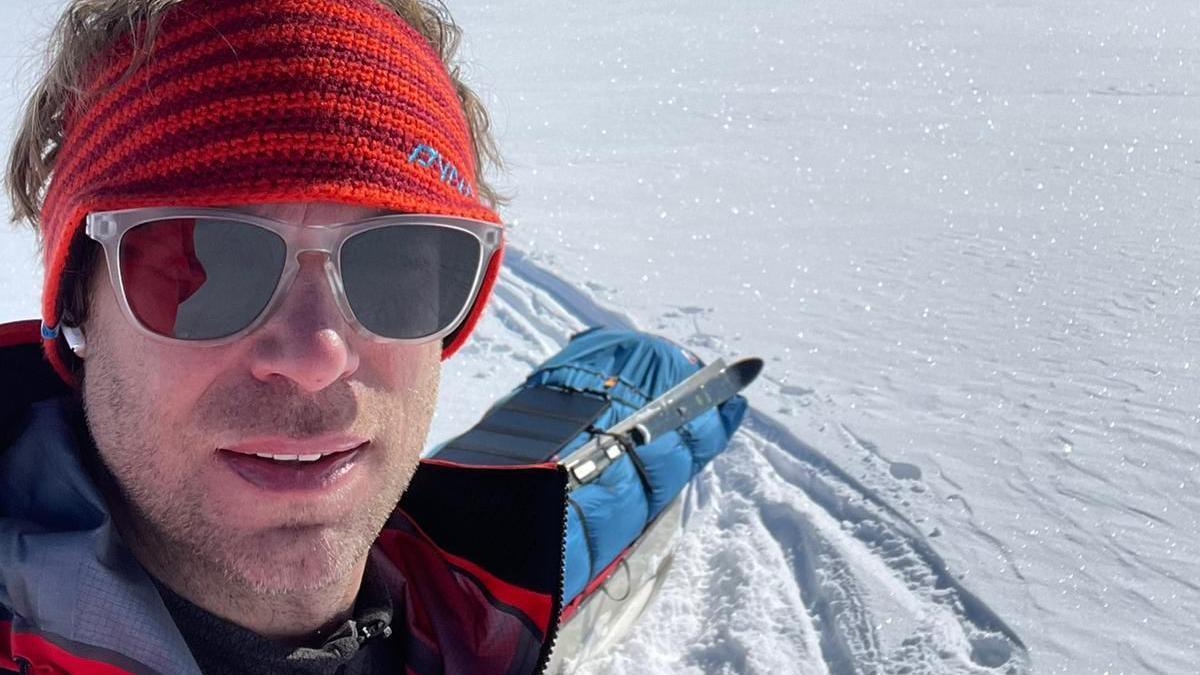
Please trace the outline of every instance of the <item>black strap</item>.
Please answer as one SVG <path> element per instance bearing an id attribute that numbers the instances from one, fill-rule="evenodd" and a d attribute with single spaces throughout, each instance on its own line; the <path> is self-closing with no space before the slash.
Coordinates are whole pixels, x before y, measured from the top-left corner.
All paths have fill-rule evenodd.
<path id="1" fill-rule="evenodd" d="M 590 425 L 586 431 L 593 436 L 601 436 L 614 439 L 623 449 L 625 453 L 630 459 L 638 476 L 647 497 L 652 495 L 653 491 L 645 465 L 637 450 L 637 445 L 630 434 L 616 434 Z"/>
<path id="2" fill-rule="evenodd" d="M 589 581 L 594 578 L 597 572 L 594 568 L 594 561 L 590 553 L 592 549 L 590 533 L 586 517 L 583 509 L 574 499 L 568 496 L 567 499 L 568 506 L 575 511 L 582 531 L 586 548 L 589 552 L 588 558 L 589 566 L 589 572 L 588 577 Z"/>

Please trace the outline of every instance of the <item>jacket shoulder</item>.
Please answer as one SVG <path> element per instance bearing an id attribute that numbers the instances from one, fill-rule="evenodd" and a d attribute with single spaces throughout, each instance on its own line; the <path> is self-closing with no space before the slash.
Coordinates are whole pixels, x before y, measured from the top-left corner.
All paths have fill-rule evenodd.
<path id="1" fill-rule="evenodd" d="M 407 585 L 404 594 L 410 621 L 409 653 L 425 653 L 425 662 L 440 662 L 440 672 L 539 673 L 544 669 L 555 640 L 562 591 L 563 551 L 566 510 L 566 474 L 555 464 L 484 468 L 423 459 L 399 505 L 376 543 L 382 554 L 407 578 L 421 581 Z"/>
<path id="2" fill-rule="evenodd" d="M 12 441 L 16 428 L 31 404 L 41 400 L 69 395 L 72 391 L 55 372 L 44 356 L 40 332 L 40 322 L 36 320 L 0 323 L 0 448 L 7 447 Z"/>

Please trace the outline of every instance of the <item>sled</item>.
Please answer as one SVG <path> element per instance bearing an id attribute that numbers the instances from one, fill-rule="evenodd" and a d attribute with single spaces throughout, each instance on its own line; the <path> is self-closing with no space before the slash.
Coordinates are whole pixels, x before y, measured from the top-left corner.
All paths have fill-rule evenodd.
<path id="1" fill-rule="evenodd" d="M 683 523 L 684 506 L 691 481 L 724 448 L 746 412 L 746 400 L 736 393 L 753 381 L 763 364 L 759 359 L 745 359 L 729 364 L 719 360 L 705 366 L 693 353 L 663 338 L 624 329 L 594 328 L 575 335 L 561 352 L 536 368 L 522 385 L 496 403 L 473 428 L 433 450 L 432 458 L 466 465 L 511 466 L 557 462 L 568 475 L 569 483 L 562 598 L 558 635 L 548 672 L 567 672 L 576 664 L 608 650 L 626 634 L 657 593 L 667 575 Z"/>

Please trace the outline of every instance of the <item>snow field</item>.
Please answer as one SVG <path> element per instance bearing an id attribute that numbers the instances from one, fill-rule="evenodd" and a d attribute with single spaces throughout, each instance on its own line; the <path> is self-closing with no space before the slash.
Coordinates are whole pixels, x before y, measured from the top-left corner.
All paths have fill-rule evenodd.
<path id="1" fill-rule="evenodd" d="M 462 5 L 477 81 L 491 86 L 518 196 L 507 213 L 517 247 L 582 294 L 710 357 L 757 353 L 768 361 L 762 381 L 749 392 L 754 407 L 909 521 L 948 572 L 1022 637 L 1036 672 L 1189 672 L 1200 651 L 1192 626 L 1200 611 L 1200 509 L 1195 432 L 1200 425 L 1200 390 L 1193 377 L 1200 270 L 1200 155 L 1195 83 L 1200 80 L 1200 7 L 1190 2 L 1051 4 L 996 2 L 637 3 L 517 2 Z M 790 638 L 763 634 L 760 649 L 792 650 Z"/>
<path id="2" fill-rule="evenodd" d="M 945 564 L 906 520 L 881 499 L 796 438 L 771 418 L 756 411 L 748 417 L 742 433 L 699 479 L 689 499 L 686 529 L 661 595 L 622 646 L 610 656 L 572 665 L 583 673 L 764 672 L 1021 672 L 1028 667 L 1023 647 L 1001 620 L 946 573 Z M 431 437 L 453 436 L 517 382 L 533 363 L 556 352 L 574 330 L 601 319 L 630 327 L 628 319 L 609 315 L 578 290 L 566 285 L 517 250 L 509 258 L 491 312 L 455 367 L 450 362 L 444 375 L 445 393 Z M 449 419 L 442 411 L 462 411 L 460 392 L 485 379 L 487 390 L 467 420 Z"/>
<path id="3" fill-rule="evenodd" d="M 744 432 L 699 480 L 672 575 L 630 639 L 603 661 L 579 665 L 582 672 L 896 673 L 917 672 L 1176 673 L 1194 671 L 1200 650 L 1194 627 L 1200 608 L 1200 467 L 1195 439 L 1200 423 L 1196 311 L 1200 301 L 1200 114 L 1200 5 L 1190 1 L 1049 3 L 950 0 L 767 2 L 463 2 L 450 3 L 465 29 L 470 75 L 489 99 L 516 198 L 505 212 L 513 246 L 497 297 L 473 342 L 445 366 L 442 400 L 430 442 L 461 432 L 573 332 L 594 322 L 634 325 L 672 337 L 706 358 L 754 354 L 767 360 Z M 13 117 L 29 58 L 59 2 L 15 0 L 0 9 L 5 77 L 0 109 Z M 35 316 L 39 278 L 30 236 L 21 232 L 0 243 L 0 319 Z"/>

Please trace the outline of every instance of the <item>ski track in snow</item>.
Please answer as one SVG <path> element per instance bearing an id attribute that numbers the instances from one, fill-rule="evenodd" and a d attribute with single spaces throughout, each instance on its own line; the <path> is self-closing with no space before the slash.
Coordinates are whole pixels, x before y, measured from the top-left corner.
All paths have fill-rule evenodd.
<path id="1" fill-rule="evenodd" d="M 574 665 L 579 673 L 1028 673 L 1030 662 L 1022 640 L 983 601 L 961 585 L 916 526 L 889 504 L 910 489 L 904 484 L 921 476 L 917 467 L 888 461 L 874 444 L 832 420 L 819 401 L 808 400 L 805 413 L 843 443 L 866 450 L 890 479 L 871 488 L 845 472 L 767 413 L 752 408 L 738 436 L 699 478 L 687 504 L 687 524 L 674 565 L 661 593 L 620 648 L 599 659 Z M 606 308 L 539 265 L 522 251 L 509 249 L 495 300 L 462 359 L 449 362 L 444 391 L 457 403 L 455 416 L 436 419 L 432 436 L 441 439 L 469 425 L 494 398 L 518 383 L 529 367 L 556 352 L 574 332 L 596 323 L 638 328 L 628 316 Z M 766 380 L 754 390 L 772 389 L 771 396 L 812 399 L 813 392 Z M 752 390 L 752 402 L 762 393 Z"/>

